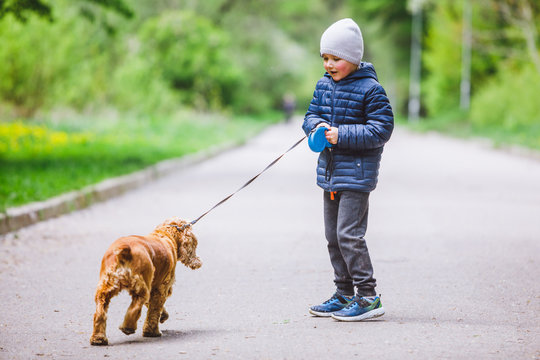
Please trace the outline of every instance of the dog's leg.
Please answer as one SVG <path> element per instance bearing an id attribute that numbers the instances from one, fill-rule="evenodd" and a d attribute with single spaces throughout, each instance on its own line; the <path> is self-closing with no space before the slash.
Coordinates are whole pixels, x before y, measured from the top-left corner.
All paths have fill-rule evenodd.
<path id="1" fill-rule="evenodd" d="M 162 335 L 159 329 L 159 322 L 161 317 L 163 313 L 163 306 L 166 299 L 166 295 L 158 290 L 154 289 L 151 294 L 148 306 L 148 311 L 144 326 L 143 327 L 143 336 L 148 337 L 158 337 Z"/>
<path id="2" fill-rule="evenodd" d="M 165 308 L 166 307 L 163 307 L 159 321 L 160 323 L 164 323 L 169 317 L 169 315 Z M 169 289 L 168 287 L 166 298 L 170 297 L 172 294 L 172 284 L 173 284 L 175 280 L 174 277 L 173 277 L 170 282 Z"/>
<path id="3" fill-rule="evenodd" d="M 148 291 L 145 287 L 144 290 L 138 293 L 133 292 L 129 292 L 132 297 L 132 301 L 129 307 L 126 312 L 123 323 L 119 328 L 124 334 L 129 335 L 135 333 L 137 326 L 137 322 L 140 317 L 143 305 L 148 301 Z"/>
<path id="4" fill-rule="evenodd" d="M 115 290 L 111 291 L 108 289 L 104 290 L 99 287 L 95 297 L 96 307 L 96 311 L 93 318 L 93 333 L 90 340 L 91 345 L 108 345 L 108 340 L 106 336 L 106 329 L 107 313 L 111 298 L 117 295 L 118 291 Z"/>

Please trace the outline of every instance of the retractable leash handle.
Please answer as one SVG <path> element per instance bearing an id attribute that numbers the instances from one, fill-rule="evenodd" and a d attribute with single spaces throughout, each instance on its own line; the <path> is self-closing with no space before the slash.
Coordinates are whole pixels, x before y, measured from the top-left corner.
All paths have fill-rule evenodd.
<path id="1" fill-rule="evenodd" d="M 173 225 L 169 225 L 172 227 L 176 227 L 179 232 L 182 232 L 186 228 L 195 225 L 198 221 L 209 213 L 213 210 L 227 201 L 233 196 L 240 191 L 252 183 L 256 179 L 266 171 L 273 166 L 286 154 L 299 145 L 302 141 L 308 137 L 307 134 L 295 143 L 287 150 L 278 157 L 268 165 L 261 171 L 256 175 L 250 179 L 243 185 L 235 191 L 217 203 L 211 208 L 194 220 L 188 223 L 181 226 Z"/>
<path id="2" fill-rule="evenodd" d="M 332 147 L 332 143 L 331 145 L 326 138 L 326 133 L 329 129 L 325 127 L 321 126 L 316 128 L 310 132 L 308 139 L 308 144 L 310 148 L 313 152 L 322 152 L 326 148 Z"/>

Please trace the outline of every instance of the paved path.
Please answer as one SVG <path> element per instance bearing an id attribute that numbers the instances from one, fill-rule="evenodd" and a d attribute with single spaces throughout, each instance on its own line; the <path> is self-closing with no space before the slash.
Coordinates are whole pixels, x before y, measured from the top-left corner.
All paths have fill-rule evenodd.
<path id="1" fill-rule="evenodd" d="M 367 237 L 386 314 L 381 320 L 362 323 L 344 323 L 308 316 L 307 308 L 333 294 L 332 273 L 322 232 L 322 195 L 314 183 L 315 155 L 303 144 L 243 191 L 199 222 L 194 229 L 201 241 L 198 252 L 205 265 L 195 272 L 178 265 L 176 286 L 167 307 L 171 317 L 162 327 L 163 337 L 155 339 L 143 338 L 140 331 L 128 337 L 117 329 L 129 300 L 125 293 L 113 300 L 109 313 L 108 332 L 110 347 L 91 347 L 89 341 L 100 257 L 111 241 L 124 234 L 146 234 L 166 217 L 177 215 L 192 220 L 234 190 L 302 136 L 298 124 L 274 126 L 242 148 L 232 150 L 203 163 L 91 208 L 38 224 L 0 238 L 0 359 L 328 359 L 332 358 L 415 359 L 540 359 L 540 162 L 433 135 L 415 135 L 398 129 L 385 150 L 378 189 L 371 196 L 370 222 Z"/>

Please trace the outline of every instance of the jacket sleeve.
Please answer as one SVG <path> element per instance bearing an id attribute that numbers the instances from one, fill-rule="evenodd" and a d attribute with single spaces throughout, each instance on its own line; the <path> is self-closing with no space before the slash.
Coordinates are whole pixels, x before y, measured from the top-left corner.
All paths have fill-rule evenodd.
<path id="1" fill-rule="evenodd" d="M 321 117 L 321 102 L 320 95 L 322 92 L 319 88 L 319 83 L 318 83 L 314 92 L 313 97 L 309 106 L 303 122 L 302 128 L 306 135 L 307 135 L 319 124 L 323 122 L 329 123 Z"/>
<path id="2" fill-rule="evenodd" d="M 373 149 L 381 147 L 389 140 L 393 130 L 394 124 L 394 118 L 392 109 L 385 91 L 381 85 L 377 84 L 370 89 L 365 95 L 364 102 L 365 116 L 366 124 L 347 124 L 339 126 L 338 141 L 338 147 L 345 149 L 356 150 L 362 150 Z"/>

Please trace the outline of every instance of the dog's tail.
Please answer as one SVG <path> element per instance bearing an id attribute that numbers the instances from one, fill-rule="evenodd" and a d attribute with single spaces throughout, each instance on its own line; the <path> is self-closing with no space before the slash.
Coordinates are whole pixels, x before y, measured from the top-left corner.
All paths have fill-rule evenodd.
<path id="1" fill-rule="evenodd" d="M 132 257 L 131 249 L 129 245 L 130 244 L 124 244 L 120 246 L 113 252 L 116 256 L 118 264 L 123 265 L 125 265 L 127 261 L 128 262 L 131 261 Z"/>

